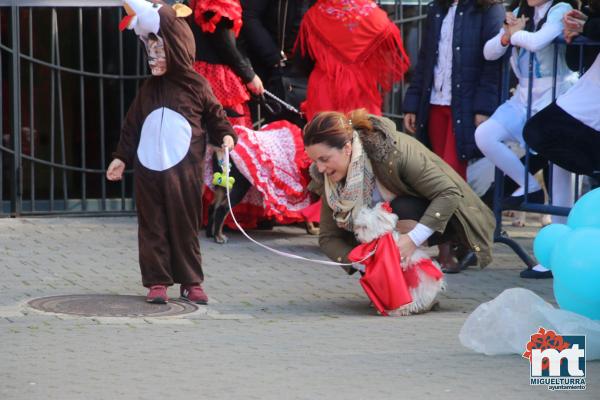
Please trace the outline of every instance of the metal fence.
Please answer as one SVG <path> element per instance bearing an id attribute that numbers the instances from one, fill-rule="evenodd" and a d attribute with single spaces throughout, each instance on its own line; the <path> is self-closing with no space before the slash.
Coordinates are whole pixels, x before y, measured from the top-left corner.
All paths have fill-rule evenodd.
<path id="1" fill-rule="evenodd" d="M 401 31 L 403 42 L 406 52 L 411 62 L 411 68 L 403 81 L 393 86 L 392 91 L 384 98 L 384 115 L 392 119 L 398 123 L 402 120 L 402 110 L 401 108 L 402 100 L 418 58 L 418 53 L 422 40 L 422 30 L 424 21 L 426 17 L 426 7 L 430 2 L 430 0 L 380 0 L 380 6 L 389 13 L 388 14 Z"/>
<path id="2" fill-rule="evenodd" d="M 120 1 L 89 2 L 77 1 L 21 1 L 0 1 L 0 54 L 1 84 L 0 105 L 2 110 L 0 152 L 0 214 L 14 216 L 65 213 L 87 214 L 92 213 L 129 212 L 133 209 L 131 175 L 120 184 L 107 185 L 104 175 L 111 149 L 115 148 L 123 116 L 137 89 L 138 83 L 147 74 L 141 45 L 133 35 L 121 35 L 116 28 L 122 16 Z"/>
<path id="3" fill-rule="evenodd" d="M 127 173 L 120 184 L 108 183 L 103 175 L 118 140 L 121 122 L 141 80 L 147 73 L 143 50 L 135 36 L 129 32 L 122 34 L 116 29 L 122 16 L 121 1 L 29 0 L 0 0 L 0 108 L 2 115 L 0 122 L 0 216 L 75 214 L 80 215 L 101 215 L 132 212 L 134 208 L 131 173 Z M 384 0 L 381 5 L 401 28 L 408 53 L 414 61 L 419 45 L 425 2 L 414 0 Z M 401 118 L 400 102 L 405 84 L 398 84 L 385 99 L 385 114 L 396 119 Z"/>

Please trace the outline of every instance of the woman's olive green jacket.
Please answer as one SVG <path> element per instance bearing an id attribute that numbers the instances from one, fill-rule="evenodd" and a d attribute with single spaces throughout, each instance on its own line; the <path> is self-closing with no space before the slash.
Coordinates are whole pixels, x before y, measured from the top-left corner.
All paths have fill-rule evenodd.
<path id="1" fill-rule="evenodd" d="M 387 118 L 371 116 L 374 132 L 359 132 L 364 149 L 372 164 L 375 175 L 383 186 L 398 196 L 412 196 L 424 198 L 430 201 L 429 206 L 419 222 L 440 233 L 444 232 L 448 223 L 453 223 L 452 231 L 456 233 L 455 241 L 466 246 L 477 253 L 480 266 L 484 267 L 491 262 L 495 220 L 492 212 L 479 198 L 459 175 L 439 157 L 411 136 L 396 131 L 395 124 Z M 332 211 L 324 198 L 321 211 L 319 245 L 328 257 L 335 261 L 348 263 L 347 254 L 358 244 L 352 232 L 348 232 L 337 226 L 332 216 Z M 312 177 L 311 190 L 319 193 L 323 192 L 323 175 L 319 173 L 313 164 L 311 168 Z M 452 215 L 457 217 L 451 220 Z"/>

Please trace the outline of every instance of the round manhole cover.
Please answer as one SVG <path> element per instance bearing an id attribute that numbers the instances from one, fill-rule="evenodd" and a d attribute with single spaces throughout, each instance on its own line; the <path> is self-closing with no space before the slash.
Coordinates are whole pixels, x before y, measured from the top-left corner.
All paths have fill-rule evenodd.
<path id="1" fill-rule="evenodd" d="M 91 316 L 106 317 L 155 317 L 170 316 L 186 314 L 196 311 L 198 309 L 194 304 L 170 300 L 168 304 L 150 304 L 146 302 L 144 297 L 138 296 L 116 295 L 64 295 L 62 296 L 57 296 L 35 299 L 28 302 L 29 306 L 40 311 L 75 315 L 91 317 Z"/>

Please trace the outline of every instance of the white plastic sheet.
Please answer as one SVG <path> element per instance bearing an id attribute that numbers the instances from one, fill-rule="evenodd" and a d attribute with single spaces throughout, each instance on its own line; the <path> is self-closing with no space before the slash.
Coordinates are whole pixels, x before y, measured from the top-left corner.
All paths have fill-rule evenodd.
<path id="1" fill-rule="evenodd" d="M 480 353 L 488 355 L 511 354 L 522 354 L 532 334 L 536 333 L 540 327 L 554 331 L 561 335 L 586 335 L 586 360 L 600 359 L 600 321 L 591 319 L 575 313 L 556 308 L 531 291 L 523 288 L 513 288 L 506 290 L 494 299 L 477 307 L 465 322 L 459 334 L 460 342 L 466 347 Z"/>

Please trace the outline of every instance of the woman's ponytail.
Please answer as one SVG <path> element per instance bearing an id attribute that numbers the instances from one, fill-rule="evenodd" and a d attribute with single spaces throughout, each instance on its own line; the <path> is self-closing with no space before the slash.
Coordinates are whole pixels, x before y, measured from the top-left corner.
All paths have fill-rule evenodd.
<path id="1" fill-rule="evenodd" d="M 370 120 L 369 115 L 366 109 L 362 108 L 361 109 L 357 109 L 350 112 L 347 115 L 348 120 L 351 125 L 353 130 L 362 131 L 366 133 L 370 133 L 373 129 L 372 123 Z"/>

